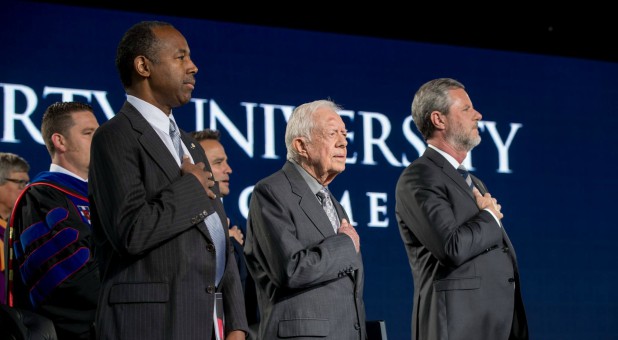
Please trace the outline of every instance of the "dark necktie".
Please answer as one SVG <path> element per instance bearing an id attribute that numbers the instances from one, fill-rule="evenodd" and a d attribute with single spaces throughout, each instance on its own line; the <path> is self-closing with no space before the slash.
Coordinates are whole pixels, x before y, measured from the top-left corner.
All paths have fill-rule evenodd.
<path id="1" fill-rule="evenodd" d="M 181 162 L 182 162 L 183 152 L 181 144 L 182 143 L 181 141 L 180 134 L 176 125 L 172 119 L 170 119 L 169 134 L 177 154 L 178 155 Z"/>
<path id="2" fill-rule="evenodd" d="M 331 199 L 327 188 L 323 187 L 317 194 L 321 204 L 327 215 L 335 232 L 339 229 L 339 223 L 336 211 Z"/>
<path id="3" fill-rule="evenodd" d="M 463 177 L 470 188 L 470 190 L 473 190 L 474 189 L 474 185 L 472 181 L 471 177 L 468 171 L 462 163 L 457 169 L 457 170 L 460 174 Z"/>

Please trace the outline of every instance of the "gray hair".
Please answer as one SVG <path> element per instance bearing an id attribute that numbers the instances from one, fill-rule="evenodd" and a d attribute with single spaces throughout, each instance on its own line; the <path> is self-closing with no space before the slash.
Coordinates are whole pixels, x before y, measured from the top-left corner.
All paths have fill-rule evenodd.
<path id="1" fill-rule="evenodd" d="M 26 173 L 30 170 L 30 166 L 26 160 L 20 156 L 16 154 L 5 152 L 0 152 L 0 185 L 5 183 L 7 178 L 11 172 L 26 172 Z"/>
<path id="2" fill-rule="evenodd" d="M 317 100 L 311 102 L 305 103 L 295 108 L 288 121 L 285 134 L 285 142 L 287 150 L 287 159 L 299 162 L 300 156 L 294 148 L 293 143 L 294 139 L 299 138 L 303 138 L 307 140 L 307 142 L 311 142 L 311 135 L 316 123 L 313 115 L 318 109 L 325 108 L 331 109 L 337 112 L 342 108 L 330 100 Z"/>
<path id="3" fill-rule="evenodd" d="M 465 86 L 457 80 L 449 78 L 439 78 L 427 82 L 419 88 L 414 97 L 411 107 L 412 116 L 415 124 L 425 141 L 427 141 L 433 135 L 435 128 L 431 121 L 431 113 L 436 110 L 447 116 L 451 105 L 449 90 L 460 89 L 465 89 Z"/>

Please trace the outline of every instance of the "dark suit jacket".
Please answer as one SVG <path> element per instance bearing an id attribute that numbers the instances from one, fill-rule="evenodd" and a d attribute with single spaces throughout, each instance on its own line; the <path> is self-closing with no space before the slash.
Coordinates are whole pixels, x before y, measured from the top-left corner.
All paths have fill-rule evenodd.
<path id="1" fill-rule="evenodd" d="M 505 231 L 488 211 L 479 210 L 473 195 L 463 178 L 447 160 L 436 151 L 428 147 L 423 155 L 406 168 L 399 179 L 396 189 L 396 212 L 401 236 L 407 252 L 414 280 L 414 304 L 412 320 L 412 339 L 420 340 L 445 339 L 477 340 L 528 339 L 527 323 L 520 290 L 519 274 L 514 249 Z M 474 183 L 483 195 L 487 191 L 485 185 L 477 178 L 472 176 Z"/>
<path id="2" fill-rule="evenodd" d="M 260 309 L 260 323 L 258 339 L 265 340 L 318 337 L 322 339 L 340 340 L 365 339 L 365 311 L 363 299 L 364 272 L 361 254 L 356 252 L 352 241 L 347 235 L 336 235 L 327 216 L 314 194 L 293 164 L 287 161 L 281 170 L 257 183 L 252 194 L 244 249 L 248 268 L 256 284 Z M 333 202 L 340 217 L 350 220 L 339 203 L 333 197 Z"/>
<path id="3" fill-rule="evenodd" d="M 226 330 L 241 329 L 247 331 L 242 290 L 227 231 L 226 270 L 219 287 L 215 289 L 215 253 L 214 246 L 203 219 L 211 213 L 218 214 L 223 226 L 227 226 L 226 216 L 220 199 L 211 200 L 193 175 L 181 176 L 179 166 L 155 131 L 135 108 L 127 102 L 115 117 L 101 125 L 93 137 L 89 178 L 93 230 L 97 244 L 96 256 L 101 266 L 102 285 L 96 321 L 98 339 L 209 339 L 213 331 L 213 307 L 216 290 L 223 293 Z M 181 130 L 182 138 L 196 163 L 203 162 L 210 168 L 200 145 Z"/>
<path id="4" fill-rule="evenodd" d="M 232 237 L 230 239 L 234 249 L 234 254 L 238 268 L 240 278 L 244 293 L 245 309 L 248 324 L 250 329 L 249 331 L 248 340 L 256 340 L 257 327 L 259 324 L 259 312 L 255 284 L 247 268 L 243 249 L 243 245 L 242 245 Z"/>

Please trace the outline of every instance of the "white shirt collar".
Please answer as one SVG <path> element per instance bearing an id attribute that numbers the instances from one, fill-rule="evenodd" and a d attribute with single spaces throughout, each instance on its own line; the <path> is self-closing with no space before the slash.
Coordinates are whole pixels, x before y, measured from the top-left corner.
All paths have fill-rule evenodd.
<path id="1" fill-rule="evenodd" d="M 453 157 L 444 151 L 440 149 L 433 145 L 429 144 L 427 146 L 435 150 L 447 159 L 448 162 L 456 169 L 459 167 L 460 163 Z"/>
<path id="2" fill-rule="evenodd" d="M 56 172 L 65 174 L 75 178 L 79 180 L 84 182 L 88 182 L 88 180 L 86 179 L 84 179 L 70 171 L 57 164 L 51 163 L 49 171 L 52 172 Z"/>
<path id="3" fill-rule="evenodd" d="M 169 134 L 169 125 L 170 127 L 169 119 L 173 119 L 177 126 L 178 126 L 173 116 L 173 112 L 171 112 L 169 118 L 165 113 L 155 106 L 141 99 L 131 95 L 127 95 L 127 101 L 133 105 L 152 126 Z"/>

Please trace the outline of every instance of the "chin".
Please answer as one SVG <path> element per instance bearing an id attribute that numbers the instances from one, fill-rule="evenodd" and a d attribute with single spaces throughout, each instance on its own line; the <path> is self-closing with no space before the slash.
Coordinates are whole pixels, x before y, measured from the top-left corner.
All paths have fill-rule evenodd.
<path id="1" fill-rule="evenodd" d="M 337 166 L 333 167 L 332 172 L 336 173 L 340 173 L 344 171 L 345 169 L 345 165 L 340 165 L 342 166 Z"/>

